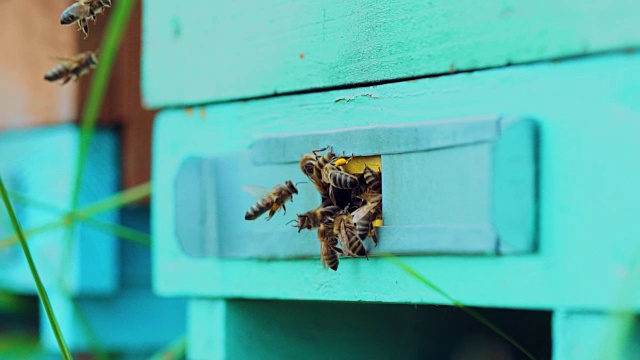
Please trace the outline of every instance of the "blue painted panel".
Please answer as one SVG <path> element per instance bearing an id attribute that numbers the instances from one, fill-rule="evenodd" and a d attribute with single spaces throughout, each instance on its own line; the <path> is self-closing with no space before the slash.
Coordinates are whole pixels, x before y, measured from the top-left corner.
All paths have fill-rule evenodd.
<path id="1" fill-rule="evenodd" d="M 317 259 L 265 261 L 238 259 L 193 258 L 183 251 L 176 235 L 175 214 L 176 210 L 175 179 L 185 159 L 191 157 L 207 159 L 221 157 L 248 149 L 258 137 L 347 129 L 355 127 L 436 121 L 440 119 L 474 117 L 480 114 L 528 114 L 540 122 L 540 210 L 539 245 L 535 253 L 519 256 L 423 256 L 404 258 L 409 265 L 466 303 L 481 306 L 531 307 L 551 309 L 559 306 L 604 309 L 617 302 L 617 296 L 640 250 L 636 239 L 640 238 L 637 216 L 640 211 L 640 187 L 631 185 L 640 181 L 640 168 L 635 166 L 640 148 L 640 111 L 639 94 L 640 54 L 618 53 L 566 61 L 543 63 L 361 88 L 206 106 L 200 111 L 191 112 L 176 108 L 162 111 L 155 122 L 153 170 L 154 190 L 153 214 L 154 246 L 154 285 L 161 294 L 209 297 L 432 303 L 447 303 L 385 259 L 343 261 L 337 273 L 323 271 Z M 240 183 L 272 186 L 283 179 L 270 175 L 244 180 Z M 237 202 L 251 202 L 250 196 L 243 195 Z M 267 226 L 258 220 L 251 227 Z M 353 97 L 356 101 L 335 101 Z"/>
<path id="2" fill-rule="evenodd" d="M 131 354 L 147 354 L 157 351 L 185 332 L 186 322 L 186 302 L 181 299 L 164 299 L 154 295 L 151 291 L 151 266 L 150 251 L 148 247 L 124 241 L 120 246 L 120 266 L 117 274 L 120 280 L 120 287 L 115 294 L 104 296 L 70 296 L 56 289 L 48 292 L 56 312 L 56 316 L 69 347 L 74 351 L 85 352 L 91 349 L 91 331 L 97 340 L 107 351 Z M 142 206 L 130 206 L 122 209 L 120 213 L 122 224 L 142 232 L 149 233 L 149 208 Z M 43 310 L 41 310 L 40 326 L 42 342 L 46 351 L 53 353 L 58 351 L 57 343 Z"/>
<path id="3" fill-rule="evenodd" d="M 492 222 L 492 214 L 504 210 L 507 214 L 497 213 L 503 223 L 515 218 L 535 225 L 537 212 L 529 207 L 536 206 L 536 181 L 527 178 L 535 176 L 535 164 L 519 153 L 510 154 L 509 142 L 532 147 L 524 150 L 527 155 L 536 153 L 536 143 L 528 138 L 534 136 L 535 123 L 527 119 L 523 131 L 504 131 L 509 135 L 507 145 L 498 146 L 501 120 L 494 116 L 471 120 L 459 119 L 420 123 L 358 127 L 338 131 L 306 133 L 259 138 L 247 151 L 233 152 L 207 159 L 187 158 L 178 172 L 175 185 L 176 207 L 176 227 L 180 243 L 188 254 L 199 257 L 259 258 L 264 259 L 318 257 L 318 247 L 314 232 L 301 232 L 302 242 L 296 239 L 296 230 L 283 225 L 299 214 L 314 208 L 321 202 L 312 186 L 301 185 L 284 221 L 279 214 L 269 222 L 259 219 L 248 224 L 242 215 L 257 198 L 248 198 L 241 188 L 250 179 L 259 180 L 267 191 L 274 185 L 290 178 L 295 182 L 306 180 L 299 168 L 300 155 L 320 147 L 323 142 L 330 143 L 339 154 L 343 149 L 338 144 L 346 146 L 345 152 L 360 155 L 382 155 L 384 225 L 380 238 L 380 247 L 371 251 L 399 254 L 450 253 L 459 254 L 496 254 L 499 235 L 508 244 L 510 235 L 526 249 L 534 249 L 533 228 L 510 226 L 508 234 L 496 234 Z M 509 186 L 513 178 L 522 178 L 521 187 Z M 503 199 L 497 208 L 492 202 L 493 198 Z M 494 156 L 494 147 L 501 149 L 499 159 Z M 521 165 L 517 170 L 510 165 L 513 160 Z M 501 186 L 490 187 L 492 178 Z M 507 190 L 507 196 L 491 193 Z M 512 120 L 514 129 L 520 128 L 517 121 Z M 509 202 L 520 202 L 510 207 Z"/>
<path id="4" fill-rule="evenodd" d="M 0 171 L 8 180 L 8 188 L 63 209 L 69 208 L 79 137 L 79 129 L 72 125 L 61 125 L 47 128 L 11 131 L 0 134 Z M 69 258 L 63 260 L 65 232 L 62 228 L 29 237 L 31 250 L 44 282 L 48 288 L 60 287 L 59 278 L 62 273 L 66 289 L 75 294 L 104 294 L 113 292 L 119 286 L 116 269 L 118 258 L 116 240 L 112 235 L 79 224 L 70 246 Z M 111 195 L 117 191 L 119 184 L 119 172 L 118 139 L 114 131 L 100 130 L 95 134 L 87 161 L 80 198 L 80 205 L 91 203 Z M 0 251 L 3 267 L 0 277 L 0 286 L 21 293 L 35 293 L 33 280 L 19 246 L 13 246 Z M 18 215 L 23 227 L 27 229 L 59 220 L 59 215 L 30 206 L 18 205 Z M 106 212 L 95 217 L 110 222 L 117 221 L 117 212 Z M 2 235 L 12 235 L 3 229 Z"/>

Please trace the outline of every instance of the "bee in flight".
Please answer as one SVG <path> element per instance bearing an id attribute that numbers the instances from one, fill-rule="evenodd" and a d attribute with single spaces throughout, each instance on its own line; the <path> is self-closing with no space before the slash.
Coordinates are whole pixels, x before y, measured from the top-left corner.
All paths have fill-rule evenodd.
<path id="1" fill-rule="evenodd" d="M 95 53 L 91 51 L 87 51 L 79 54 L 69 59 L 65 58 L 59 58 L 61 63 L 47 72 L 44 77 L 44 79 L 50 82 L 54 82 L 60 80 L 62 80 L 61 86 L 65 84 L 72 79 L 76 81 L 82 76 L 88 73 L 92 69 L 96 67 L 98 63 L 97 57 Z"/>
<path id="2" fill-rule="evenodd" d="M 281 207 L 286 215 L 286 210 L 285 203 L 292 199 L 293 194 L 298 194 L 298 190 L 291 180 L 287 180 L 284 184 L 280 184 L 274 187 L 269 193 L 265 195 L 258 201 L 248 209 L 245 215 L 245 220 L 254 220 L 269 210 L 269 213 L 267 219 L 268 221 Z"/>
<path id="3" fill-rule="evenodd" d="M 63 25 L 70 25 L 77 22 L 80 29 L 85 35 L 86 39 L 88 36 L 88 21 L 93 20 L 95 24 L 97 15 L 103 12 L 107 8 L 111 7 L 111 0 L 78 0 L 66 8 L 62 13 L 60 19 L 60 23 Z"/>

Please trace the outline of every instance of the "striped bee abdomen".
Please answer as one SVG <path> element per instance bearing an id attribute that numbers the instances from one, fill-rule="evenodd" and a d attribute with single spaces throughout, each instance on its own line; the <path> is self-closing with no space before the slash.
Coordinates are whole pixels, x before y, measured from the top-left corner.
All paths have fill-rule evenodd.
<path id="1" fill-rule="evenodd" d="M 340 171 L 333 171 L 329 174 L 330 184 L 334 187 L 342 189 L 352 189 L 358 185 L 358 179 L 353 175 Z"/>
<path id="2" fill-rule="evenodd" d="M 63 65 L 58 65 L 46 73 L 44 77 L 45 80 L 52 82 L 59 80 L 69 75 L 69 69 Z"/>
<path id="3" fill-rule="evenodd" d="M 266 196 L 251 206 L 247 211 L 245 215 L 245 220 L 254 220 L 260 216 L 264 213 L 271 209 L 273 202 L 269 196 Z"/>

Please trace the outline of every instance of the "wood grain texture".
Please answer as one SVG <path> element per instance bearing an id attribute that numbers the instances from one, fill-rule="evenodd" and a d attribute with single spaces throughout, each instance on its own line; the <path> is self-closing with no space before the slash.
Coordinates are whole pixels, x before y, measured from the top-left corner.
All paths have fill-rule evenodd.
<path id="1" fill-rule="evenodd" d="M 540 121 L 540 242 L 538 255 L 496 258 L 477 256 L 407 257 L 404 261 L 463 302 L 473 305 L 540 308 L 561 306 L 605 308 L 615 303 L 622 283 L 629 275 L 638 252 L 640 197 L 640 167 L 638 163 L 640 124 L 640 54 L 621 53 L 575 60 L 513 67 L 364 88 L 215 105 L 204 107 L 205 119 L 184 109 L 163 110 L 157 117 L 154 135 L 153 192 L 154 274 L 155 288 L 160 294 L 221 297 L 441 303 L 445 301 L 385 259 L 345 259 L 337 273 L 323 271 L 317 259 L 276 261 L 195 259 L 184 254 L 176 238 L 174 178 L 184 158 L 220 156 L 248 148 L 257 135 L 342 129 L 357 126 L 414 122 L 495 114 L 529 114 Z M 294 237 L 282 239 L 283 243 L 302 240 Z M 335 101 L 346 98 L 354 99 L 348 102 Z M 635 306 L 640 307 L 640 299 L 636 299 Z"/>
<path id="2" fill-rule="evenodd" d="M 640 46 L 640 33 L 636 30 L 640 19 L 640 6 L 636 0 L 559 0 L 424 1 L 410 0 L 345 2 L 337 0 L 310 1 L 272 0 L 259 2 L 244 0 L 230 2 L 198 0 L 188 2 L 148 0 L 144 2 L 143 85 L 145 104 L 154 108 L 268 95 L 287 92 L 492 67 Z"/>

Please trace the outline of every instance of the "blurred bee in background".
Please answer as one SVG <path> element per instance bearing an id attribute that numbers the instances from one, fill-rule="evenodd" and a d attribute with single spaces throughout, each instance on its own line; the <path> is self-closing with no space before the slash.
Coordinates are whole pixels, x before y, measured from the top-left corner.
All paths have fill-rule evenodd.
<path id="1" fill-rule="evenodd" d="M 342 250 L 337 247 L 338 241 L 336 234 L 334 233 L 332 225 L 328 222 L 327 223 L 323 222 L 320 226 L 317 233 L 320 244 L 320 250 L 321 264 L 325 270 L 329 268 L 337 272 L 339 262 L 338 254 L 343 254 Z"/>
<path id="2" fill-rule="evenodd" d="M 265 195 L 247 210 L 245 216 L 245 220 L 254 220 L 269 210 L 269 213 L 267 219 L 268 221 L 281 207 L 286 215 L 286 210 L 285 203 L 292 199 L 293 194 L 298 194 L 298 190 L 291 180 L 287 180 L 284 184 L 280 184 L 274 187 L 269 193 Z"/>
<path id="3" fill-rule="evenodd" d="M 62 80 L 61 86 L 65 84 L 72 79 L 76 81 L 82 76 L 88 73 L 92 69 L 96 67 L 98 63 L 97 57 L 95 53 L 91 51 L 87 51 L 79 54 L 69 59 L 65 58 L 58 58 L 61 62 L 60 64 L 50 70 L 45 74 L 44 79 L 51 82 Z"/>
<path id="4" fill-rule="evenodd" d="M 60 19 L 60 23 L 63 25 L 69 25 L 77 22 L 80 29 L 85 35 L 87 39 L 89 30 L 88 25 L 89 20 L 96 22 L 97 15 L 103 12 L 107 8 L 111 7 L 111 0 L 78 0 L 66 8 L 62 13 Z"/>
<path id="5" fill-rule="evenodd" d="M 297 221 L 298 233 L 303 229 L 309 229 L 318 228 L 324 222 L 333 222 L 334 217 L 337 212 L 339 212 L 339 207 L 331 205 L 326 207 L 321 205 L 321 206 L 315 209 L 303 214 L 299 214 L 297 217 Z"/>
<path id="6" fill-rule="evenodd" d="M 341 247 L 345 255 L 352 257 L 359 256 L 367 256 L 367 252 L 362 239 L 358 236 L 352 214 L 348 212 L 346 208 L 335 217 L 333 224 L 333 231 L 337 236 Z"/>

